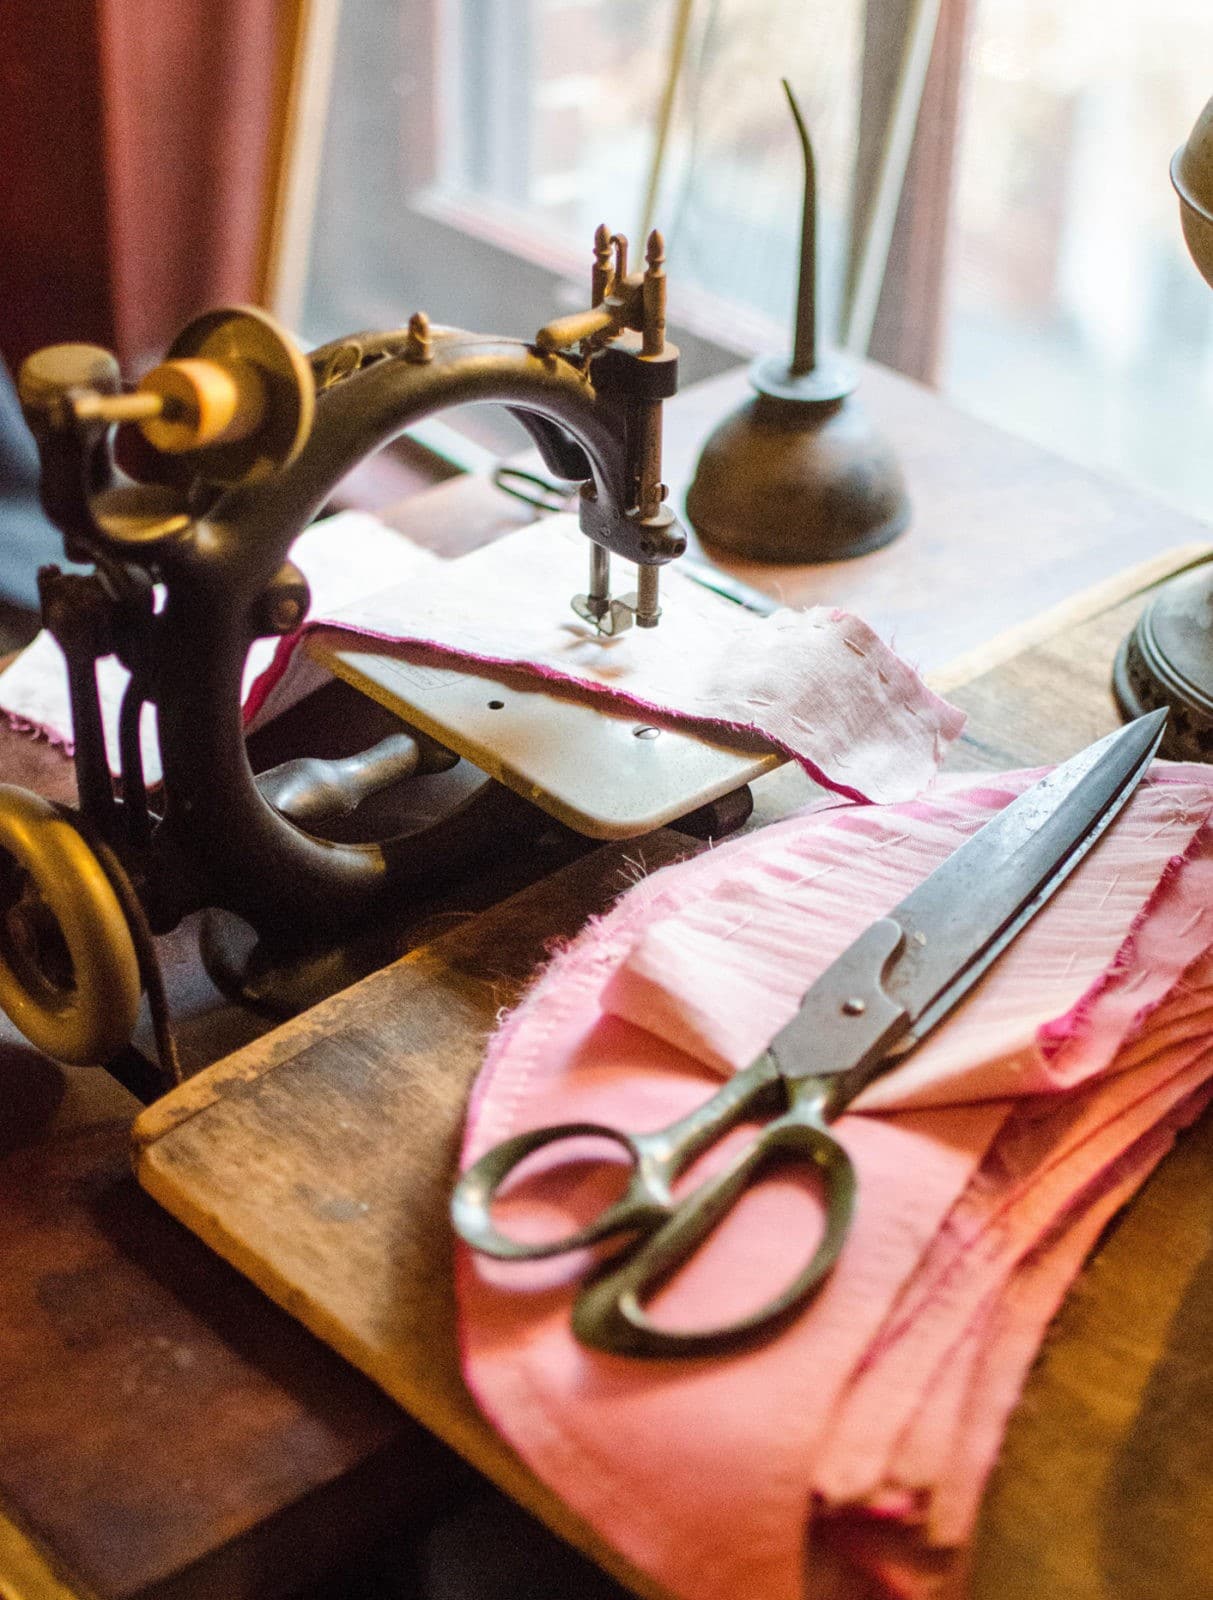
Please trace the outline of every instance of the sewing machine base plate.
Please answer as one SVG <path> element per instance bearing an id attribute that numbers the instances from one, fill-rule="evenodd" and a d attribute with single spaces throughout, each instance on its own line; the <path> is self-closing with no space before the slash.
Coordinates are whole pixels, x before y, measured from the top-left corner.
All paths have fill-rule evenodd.
<path id="1" fill-rule="evenodd" d="M 352 644 L 347 637 L 320 633 L 307 640 L 309 653 L 338 676 L 564 824 L 595 840 L 624 840 L 648 834 L 734 792 L 784 762 L 784 756 L 759 739 L 739 734 L 727 743 L 713 742 L 692 732 L 651 724 L 640 711 L 605 704 L 601 696 L 510 670 L 427 665 L 380 644 Z"/>
<path id="2" fill-rule="evenodd" d="M 371 800 L 379 822 L 386 818 L 407 823 L 419 863 L 427 862 L 378 915 L 365 918 L 355 927 L 304 936 L 289 931 L 269 940 L 234 913 L 215 907 L 204 913 L 199 930 L 199 954 L 210 978 L 225 995 L 278 1022 L 295 1015 L 401 956 L 455 916 L 477 912 L 503 894 L 547 876 L 593 848 L 592 841 L 560 825 L 464 761 L 453 772 L 437 774 L 437 804 L 427 826 L 425 797 L 410 803 L 410 793 L 436 780 L 404 779 Z M 374 833 L 360 819 L 361 807 L 335 831 L 360 838 Z M 453 791 L 463 804 L 444 813 L 440 803 Z"/>
<path id="3" fill-rule="evenodd" d="M 356 982 L 405 953 L 409 944 L 398 926 L 386 921 L 362 930 L 342 943 L 290 952 L 262 940 L 248 924 L 230 912 L 212 909 L 205 914 L 200 927 L 199 951 L 208 975 L 225 995 L 276 1021 L 284 1021 Z"/>

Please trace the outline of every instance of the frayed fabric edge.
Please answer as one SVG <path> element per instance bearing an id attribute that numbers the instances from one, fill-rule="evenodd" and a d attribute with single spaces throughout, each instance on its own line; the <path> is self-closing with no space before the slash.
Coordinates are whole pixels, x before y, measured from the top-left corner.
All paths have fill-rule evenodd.
<path id="1" fill-rule="evenodd" d="M 40 742 L 44 742 L 63 753 L 66 758 L 70 759 L 74 757 L 75 749 L 74 739 L 47 724 L 40 723 L 14 712 L 5 710 L 2 714 L 9 729 L 17 734 Z"/>
<path id="2" fill-rule="evenodd" d="M 416 637 L 408 640 L 372 629 L 316 619 L 279 641 L 273 660 L 253 683 L 241 714 L 246 725 L 259 714 L 272 692 L 279 686 L 301 642 L 311 632 L 332 631 L 357 639 L 372 639 L 390 645 L 425 650 L 486 666 L 532 674 L 542 680 L 637 709 L 645 714 L 675 720 L 679 727 L 714 732 L 726 731 L 749 737 L 758 737 L 803 770 L 810 779 L 832 792 L 861 804 L 898 804 L 897 795 L 879 797 L 831 776 L 816 762 L 758 725 L 726 718 L 671 713 L 669 707 L 532 662 L 525 662 L 467 651 L 454 651 L 439 641 Z M 934 780 L 943 752 L 958 738 L 965 724 L 965 716 L 922 683 L 931 705 L 957 713 L 950 727 L 942 724 L 934 730 L 933 773 L 924 779 L 922 790 Z M 909 791 L 899 797 L 904 800 L 912 797 Z"/>

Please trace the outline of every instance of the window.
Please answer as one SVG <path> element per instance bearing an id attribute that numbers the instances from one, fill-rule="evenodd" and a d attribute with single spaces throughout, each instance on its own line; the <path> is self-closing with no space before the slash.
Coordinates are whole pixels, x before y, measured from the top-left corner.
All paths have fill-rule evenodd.
<path id="1" fill-rule="evenodd" d="M 1155 0 L 1148 6 L 1116 0 L 981 0 L 976 18 L 965 98 L 946 357 L 940 380 L 947 391 L 972 410 L 1098 468 L 1125 475 L 1205 516 L 1213 516 L 1213 297 L 1185 252 L 1167 166 L 1213 89 L 1213 8 L 1204 0 Z"/>
<path id="2" fill-rule="evenodd" d="M 851 192 L 872 157 L 872 53 L 897 54 L 922 0 L 552 0 L 361 0 L 342 8 L 303 322 L 316 339 L 368 326 L 398 325 L 420 306 L 436 321 L 525 336 L 553 314 L 584 304 L 592 227 L 602 219 L 636 237 L 649 210 L 667 235 L 673 335 L 684 349 L 684 382 L 790 343 L 801 194 L 800 154 L 777 80 L 791 78 L 812 129 L 818 164 L 821 325 L 837 327 L 852 239 Z M 1213 88 L 1213 11 L 1204 0 L 1067 0 L 944 0 L 936 49 L 957 61 L 959 117 L 932 104 L 930 132 L 948 146 L 931 204 L 920 209 L 930 295 L 920 276 L 896 314 L 905 324 L 937 314 L 943 336 L 915 366 L 969 409 L 1097 467 L 1126 474 L 1198 511 L 1213 515 L 1213 476 L 1207 442 L 1213 419 L 1213 298 L 1185 255 L 1167 162 Z M 666 140 L 658 138 L 664 94 L 677 81 Z M 887 337 L 877 351 L 904 360 Z M 948 201 L 953 146 L 958 180 Z"/>
<path id="3" fill-rule="evenodd" d="M 708 376 L 752 352 L 789 344 L 796 282 L 802 184 L 799 144 L 778 82 L 781 72 L 791 76 L 812 129 L 817 154 L 823 291 L 828 306 L 836 306 L 845 253 L 863 0 L 826 0 L 814 7 L 782 0 L 433 0 L 429 5 L 369 0 L 343 9 L 304 314 L 308 332 L 327 336 L 365 325 L 395 325 L 420 305 L 436 320 L 521 336 L 586 298 L 592 230 L 603 219 L 641 245 L 646 219 L 664 228 L 670 253 L 671 314 L 684 355 L 684 377 Z M 677 99 L 649 220 L 644 215 L 654 177 L 658 118 L 682 21 L 687 21 Z"/>

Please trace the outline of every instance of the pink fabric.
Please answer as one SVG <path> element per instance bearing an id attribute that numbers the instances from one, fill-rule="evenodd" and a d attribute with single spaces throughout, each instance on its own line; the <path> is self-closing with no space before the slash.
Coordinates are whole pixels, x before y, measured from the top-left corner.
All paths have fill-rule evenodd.
<path id="1" fill-rule="evenodd" d="M 307 635 L 323 628 L 397 648 L 411 659 L 473 662 L 531 672 L 557 686 L 570 685 L 643 712 L 648 720 L 698 728 L 710 736 L 742 732 L 786 753 L 831 790 L 859 799 L 892 800 L 915 794 L 929 783 L 946 748 L 963 727 L 964 715 L 933 694 L 916 674 L 855 617 L 821 608 L 760 618 L 709 593 L 672 568 L 663 573 L 663 615 L 659 627 L 602 639 L 572 614 L 569 600 L 586 586 L 588 544 L 571 517 L 551 517 L 456 561 L 443 561 L 363 513 L 346 513 L 308 528 L 291 553 L 309 580 L 314 621 L 286 640 L 254 643 L 246 672 L 244 715 L 249 728 L 263 724 L 327 680 L 329 673 L 300 646 Z M 71 740 L 70 713 L 61 652 L 44 632 L 0 677 L 0 710 L 16 727 L 37 729 L 64 746 Z M 98 663 L 98 682 L 111 762 L 117 770 L 117 716 L 127 674 L 115 657 Z M 148 709 L 142 730 L 147 781 L 160 776 L 153 710 Z M 626 588 L 631 568 L 616 562 L 615 583 Z"/>
<path id="2" fill-rule="evenodd" d="M 685 1600 L 803 1600 L 850 1576 L 884 1594 L 927 1597 L 953 1581 L 1004 1426 L 1045 1325 L 1108 1215 L 1130 1195 L 1206 1097 L 1213 1064 L 1213 893 L 1213 776 L 1206 769 L 1157 766 L 1114 829 L 936 1038 L 864 1098 L 881 1116 L 847 1113 L 836 1126 L 860 1173 L 856 1225 L 835 1275 L 817 1301 L 773 1342 L 722 1360 L 639 1362 L 586 1351 L 572 1338 L 568 1314 L 585 1259 L 505 1265 L 460 1250 L 457 1275 L 466 1380 L 487 1415 L 535 1472 L 635 1566 Z M 745 1063 L 793 1010 L 802 990 L 842 947 L 1035 775 L 1013 774 L 982 787 L 881 810 L 838 808 L 791 820 L 644 881 L 559 956 L 494 1039 L 470 1110 L 464 1160 L 524 1127 L 582 1119 L 653 1128 L 703 1102 L 715 1076 Z M 811 1248 L 817 1204 L 791 1175 L 768 1179 L 725 1224 L 705 1255 L 660 1296 L 655 1310 L 673 1325 L 716 1323 L 759 1303 Z M 538 1174 L 507 1203 L 514 1231 L 546 1229 L 591 1205 L 597 1185 Z"/>
<path id="3" fill-rule="evenodd" d="M 702 589 L 672 566 L 664 569 L 661 625 L 603 638 L 571 612 L 570 601 L 587 581 L 587 543 L 571 517 L 555 517 L 526 528 L 455 562 L 433 563 L 396 588 L 382 588 L 335 612 L 316 604 L 317 628 L 400 646 L 407 660 L 418 652 L 529 672 L 642 712 L 648 719 L 701 729 L 706 735 L 751 734 L 784 753 L 832 790 L 857 799 L 889 800 L 909 797 L 928 785 L 946 748 L 963 727 L 964 715 L 941 699 L 857 617 L 824 608 L 780 612 L 763 619 Z M 300 635 L 282 643 L 275 662 L 254 687 L 247 714 L 260 719 L 318 669 L 298 647 Z M 617 563 L 616 583 L 626 588 L 628 564 Z"/>
<path id="4" fill-rule="evenodd" d="M 719 855 L 696 886 L 688 875 L 669 914 L 654 908 L 603 994 L 603 1008 L 652 1031 L 723 1075 L 749 1064 L 773 1032 L 796 1013 L 802 995 L 829 962 L 1002 807 L 1015 791 L 1001 787 L 946 794 L 889 808 L 842 808 L 816 826 L 765 839 L 736 858 Z M 1095 1003 L 1124 1030 L 1172 988 L 1191 942 L 1213 941 L 1213 886 L 1169 868 L 1188 848 L 1209 807 L 1208 779 L 1177 769 L 1139 792 L 1113 851 L 1097 850 L 1078 868 L 1062 897 L 1026 929 L 948 1027 L 938 1031 L 896 1073 L 872 1083 L 858 1104 L 866 1110 L 998 1097 L 1070 1086 L 1106 1066 L 1119 1035 L 1110 1028 L 1092 1040 L 1088 1014 Z M 1164 876 L 1178 922 L 1193 922 L 1182 941 L 1161 937 L 1142 908 Z M 1017 789 L 1040 774 L 1015 775 Z"/>

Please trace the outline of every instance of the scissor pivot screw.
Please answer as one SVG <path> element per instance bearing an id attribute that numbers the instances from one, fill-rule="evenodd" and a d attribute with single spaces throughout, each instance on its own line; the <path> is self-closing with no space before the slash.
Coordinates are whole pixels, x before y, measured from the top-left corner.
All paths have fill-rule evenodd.
<path id="1" fill-rule="evenodd" d="M 860 997 L 851 997 L 844 1001 L 841 1009 L 844 1014 L 850 1016 L 858 1016 L 864 1014 L 866 1010 L 866 1002 Z"/>

